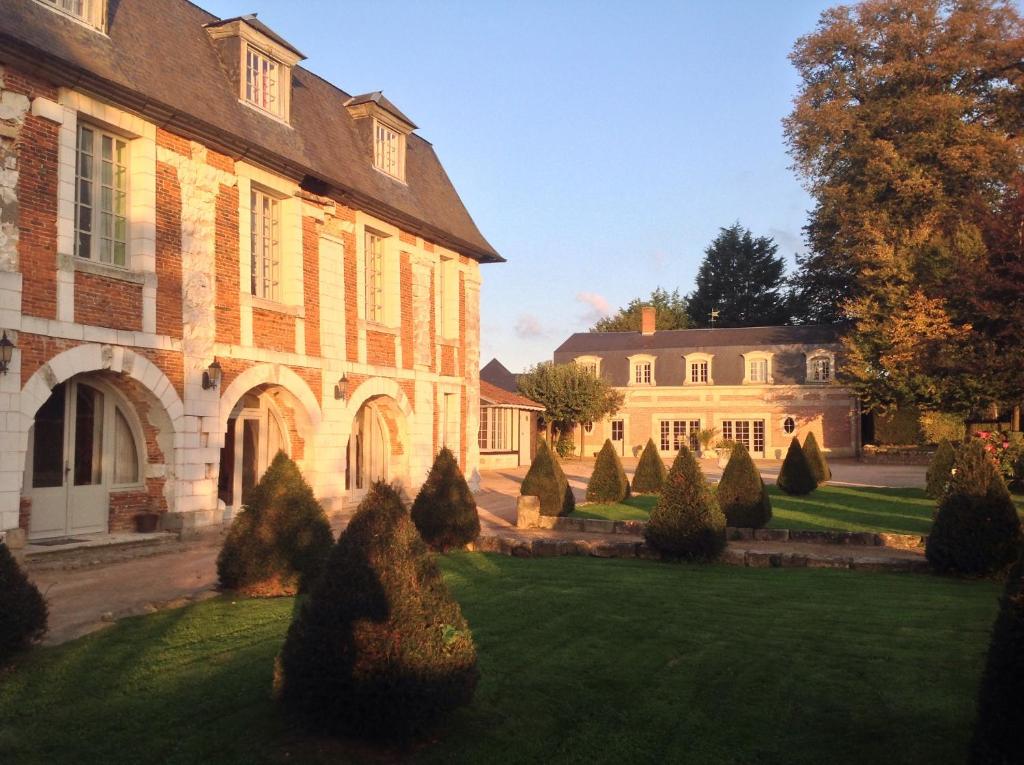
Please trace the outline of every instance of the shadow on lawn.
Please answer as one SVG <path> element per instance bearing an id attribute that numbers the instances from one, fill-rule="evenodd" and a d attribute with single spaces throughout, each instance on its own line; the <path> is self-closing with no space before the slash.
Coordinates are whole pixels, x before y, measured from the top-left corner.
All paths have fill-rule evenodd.
<path id="1" fill-rule="evenodd" d="M 930 529 L 936 504 L 919 489 L 902 488 L 886 489 L 867 487 L 825 486 L 806 496 L 793 496 L 784 494 L 774 487 L 770 488 L 774 516 L 769 526 L 777 528 L 820 530 L 870 531 L 913 534 L 927 534 Z"/>

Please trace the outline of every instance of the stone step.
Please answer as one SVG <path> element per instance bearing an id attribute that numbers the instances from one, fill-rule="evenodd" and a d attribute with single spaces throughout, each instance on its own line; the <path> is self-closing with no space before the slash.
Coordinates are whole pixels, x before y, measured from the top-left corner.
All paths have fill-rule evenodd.
<path id="1" fill-rule="evenodd" d="M 182 542 L 177 534 L 166 532 L 149 534 L 126 534 L 87 538 L 82 541 L 65 545 L 47 546 L 29 543 L 23 550 L 25 565 L 30 571 L 71 570 L 102 565 L 156 555 L 172 553 L 183 549 L 186 543 Z"/>

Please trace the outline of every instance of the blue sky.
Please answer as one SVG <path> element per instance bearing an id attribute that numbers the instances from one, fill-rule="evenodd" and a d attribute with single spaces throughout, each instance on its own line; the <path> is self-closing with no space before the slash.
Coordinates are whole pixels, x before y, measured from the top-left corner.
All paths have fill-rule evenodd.
<path id="1" fill-rule="evenodd" d="M 801 229 L 811 202 L 790 170 L 780 123 L 796 93 L 797 77 L 787 57 L 797 36 L 812 31 L 821 11 L 834 3 L 811 0 L 696 2 L 442 2 L 393 0 L 387 4 L 302 0 L 198 0 L 201 6 L 223 17 L 252 12 L 309 56 L 304 65 L 352 94 L 380 89 L 420 126 L 419 134 L 431 141 L 479 228 L 509 263 L 483 267 L 481 363 L 496 355 L 514 372 L 547 358 L 570 333 L 587 329 L 601 315 L 658 286 L 689 292 L 704 249 L 720 228 L 738 220 L 758 234 L 773 236 L 789 261 L 801 250 Z"/>

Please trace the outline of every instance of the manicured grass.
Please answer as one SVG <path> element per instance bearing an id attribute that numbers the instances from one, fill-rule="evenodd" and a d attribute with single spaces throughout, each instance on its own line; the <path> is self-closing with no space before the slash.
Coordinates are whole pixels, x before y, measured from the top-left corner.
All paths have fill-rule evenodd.
<path id="1" fill-rule="evenodd" d="M 407 752 L 386 752 L 385 762 L 458 763 L 579 762 L 962 763 L 974 715 L 974 701 L 999 589 L 993 582 L 824 570 L 769 570 L 585 558 L 523 559 L 463 553 L 443 558 L 443 569 L 475 633 L 482 679 L 475 700 L 431 741 Z M 378 752 L 308 736 L 279 714 L 270 697 L 273 665 L 294 606 L 290 599 L 254 601 L 222 598 L 185 609 L 134 619 L 65 646 L 36 651 L 0 680 L 0 761 L 14 763 L 299 763 L 380 761 Z"/>
<path id="2" fill-rule="evenodd" d="M 576 510 L 570 515 L 581 518 L 612 520 L 647 520 L 650 512 L 657 500 L 657 495 L 639 495 L 629 497 L 622 503 L 616 503 L 610 504 L 598 503 L 577 505 Z"/>
<path id="3" fill-rule="evenodd" d="M 768 527 L 807 530 L 836 530 L 866 532 L 880 532 L 925 535 L 930 531 L 936 501 L 927 497 L 921 488 L 887 488 L 823 486 L 808 495 L 799 497 L 787 495 L 773 485 L 768 485 L 774 515 Z M 646 520 L 657 499 L 653 495 L 627 498 L 626 503 L 583 505 L 573 515 L 577 517 L 617 520 Z M 1024 513 L 1024 497 L 1014 496 L 1020 510 Z"/>

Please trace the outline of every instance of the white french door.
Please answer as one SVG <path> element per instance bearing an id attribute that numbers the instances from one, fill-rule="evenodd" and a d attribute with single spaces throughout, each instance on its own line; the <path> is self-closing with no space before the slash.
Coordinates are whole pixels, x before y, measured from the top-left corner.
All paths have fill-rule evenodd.
<path id="1" fill-rule="evenodd" d="M 79 534 L 106 532 L 108 528 L 109 494 L 105 479 L 105 457 L 111 453 L 109 444 L 115 413 L 113 403 L 99 388 L 73 380 L 58 385 L 37 413 L 30 437 L 27 477 L 31 502 L 29 533 L 31 539 L 57 538 Z"/>
<path id="2" fill-rule="evenodd" d="M 723 420 L 722 425 L 722 439 L 736 441 L 745 445 L 752 456 L 763 458 L 765 454 L 765 420 Z"/>

